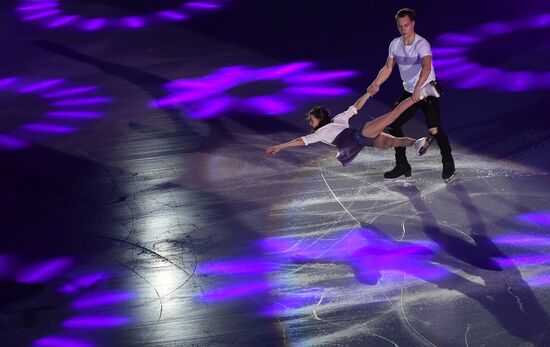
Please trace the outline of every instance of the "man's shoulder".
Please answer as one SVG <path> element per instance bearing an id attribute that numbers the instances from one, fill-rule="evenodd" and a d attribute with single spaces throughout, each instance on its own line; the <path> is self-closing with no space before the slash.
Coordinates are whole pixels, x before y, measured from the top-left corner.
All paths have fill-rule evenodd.
<path id="1" fill-rule="evenodd" d="M 415 41 L 418 43 L 427 43 L 429 44 L 428 40 L 424 38 L 424 37 L 420 35 L 415 33 Z"/>
<path id="2" fill-rule="evenodd" d="M 390 42 L 390 46 L 394 46 L 400 43 L 402 40 L 401 36 L 399 36 L 395 38 Z"/>
<path id="3" fill-rule="evenodd" d="M 401 37 L 396 37 L 390 42 L 389 47 L 390 51 L 396 52 L 395 51 L 400 45 L 402 45 L 402 41 L 403 41 Z"/>

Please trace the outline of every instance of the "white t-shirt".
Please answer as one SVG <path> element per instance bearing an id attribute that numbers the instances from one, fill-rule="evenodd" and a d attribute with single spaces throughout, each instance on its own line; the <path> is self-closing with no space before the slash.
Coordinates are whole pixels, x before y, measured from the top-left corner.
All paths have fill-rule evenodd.
<path id="1" fill-rule="evenodd" d="M 389 57 L 395 60 L 399 67 L 401 77 L 403 81 L 403 86 L 406 91 L 413 93 L 416 84 L 419 78 L 422 67 L 421 64 L 421 58 L 432 55 L 431 47 L 428 41 L 419 35 L 415 33 L 414 41 L 409 45 L 405 45 L 403 37 L 396 38 L 389 44 Z M 425 83 L 422 87 L 435 79 L 435 72 L 432 64 L 430 73 Z"/>
<path id="2" fill-rule="evenodd" d="M 357 114 L 357 109 L 352 105 L 345 111 L 339 114 L 334 117 L 332 122 L 323 126 L 315 131 L 314 133 L 301 137 L 301 138 L 306 146 L 310 144 L 318 142 L 322 142 L 331 145 L 334 140 L 340 132 L 349 127 L 349 120 L 353 115 Z"/>

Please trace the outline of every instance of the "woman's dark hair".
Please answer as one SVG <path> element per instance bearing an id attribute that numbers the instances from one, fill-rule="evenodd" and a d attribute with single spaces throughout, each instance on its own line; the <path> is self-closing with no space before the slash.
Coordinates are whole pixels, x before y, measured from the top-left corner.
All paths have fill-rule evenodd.
<path id="1" fill-rule="evenodd" d="M 319 120 L 319 125 L 313 129 L 315 131 L 324 126 L 332 122 L 332 118 L 329 116 L 329 112 L 324 108 L 320 106 L 314 106 L 307 114 L 308 116 L 312 116 Z"/>
<path id="2" fill-rule="evenodd" d="M 401 8 L 396 14 L 394 19 L 403 18 L 407 16 L 409 17 L 411 21 L 414 21 L 415 19 L 415 12 L 413 9 L 407 8 Z"/>

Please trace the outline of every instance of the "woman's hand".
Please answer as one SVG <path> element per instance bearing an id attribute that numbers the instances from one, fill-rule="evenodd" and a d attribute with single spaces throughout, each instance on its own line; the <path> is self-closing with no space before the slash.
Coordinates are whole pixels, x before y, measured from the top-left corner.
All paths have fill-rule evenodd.
<path id="1" fill-rule="evenodd" d="M 267 147 L 265 150 L 266 153 L 273 154 L 278 153 L 281 149 L 278 145 L 276 146 Z"/>
<path id="2" fill-rule="evenodd" d="M 268 153 L 273 154 L 277 153 L 283 149 L 285 148 L 292 147 L 303 146 L 305 145 L 304 141 L 300 138 L 298 138 L 287 142 L 265 148 L 265 152 Z"/>

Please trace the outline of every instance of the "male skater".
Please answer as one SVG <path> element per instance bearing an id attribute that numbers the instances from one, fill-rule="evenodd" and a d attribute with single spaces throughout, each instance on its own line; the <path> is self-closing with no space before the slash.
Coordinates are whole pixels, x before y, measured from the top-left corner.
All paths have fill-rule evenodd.
<path id="1" fill-rule="evenodd" d="M 437 97 L 439 93 L 435 92 L 429 93 L 437 96 L 430 96 L 420 101 L 423 89 L 435 89 L 439 91 L 432 62 L 432 54 L 430 45 L 427 40 L 415 33 L 415 10 L 404 8 L 398 11 L 395 17 L 398 29 L 401 35 L 390 43 L 389 50 L 389 55 L 385 64 L 367 90 L 371 95 L 375 95 L 379 90 L 380 85 L 385 82 L 393 70 L 393 66 L 397 63 L 403 83 L 404 91 L 395 105 L 410 97 L 415 103 L 397 118 L 389 127 L 389 133 L 397 137 L 404 137 L 402 126 L 413 117 L 419 107 L 425 115 L 426 123 L 430 133 L 436 140 L 441 151 L 443 165 L 442 178 L 447 182 L 453 178 L 455 173 L 454 161 L 451 152 L 451 147 L 447 136 L 441 127 L 439 101 Z M 407 160 L 405 147 L 396 147 L 396 165 L 392 170 L 384 173 L 384 178 L 393 179 L 401 176 L 410 177 L 411 167 Z"/>

